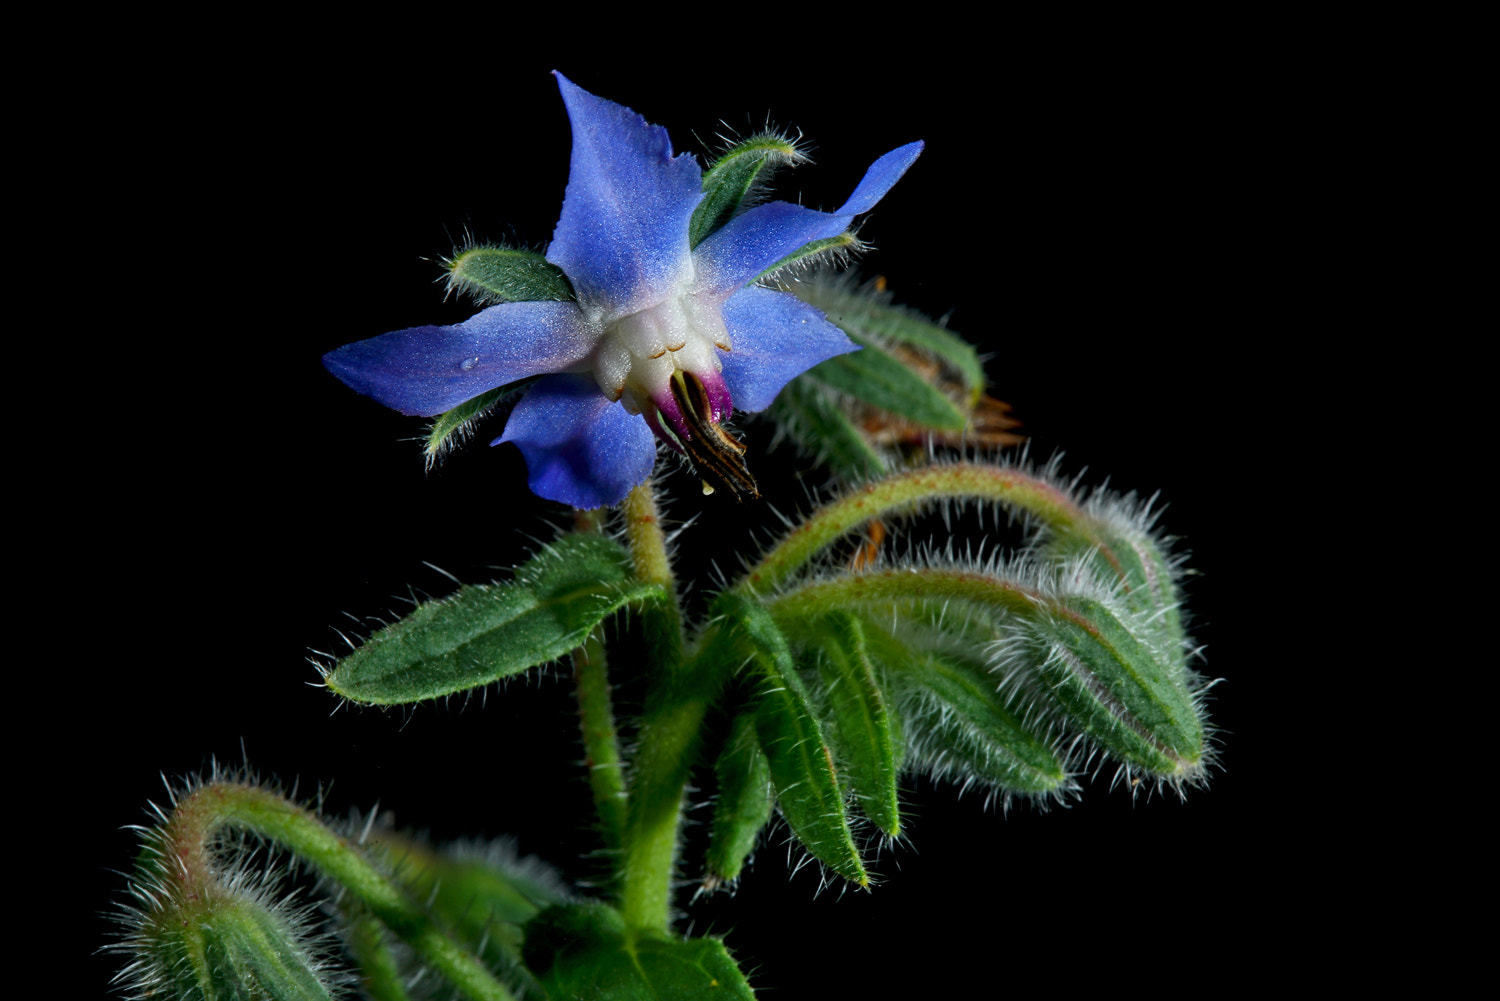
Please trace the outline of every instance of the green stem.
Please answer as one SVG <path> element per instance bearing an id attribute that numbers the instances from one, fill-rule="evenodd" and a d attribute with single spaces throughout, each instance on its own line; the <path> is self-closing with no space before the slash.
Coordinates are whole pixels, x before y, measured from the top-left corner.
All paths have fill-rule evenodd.
<path id="1" fill-rule="evenodd" d="M 620 506 L 625 522 L 626 535 L 636 578 L 644 582 L 661 584 L 673 597 L 670 603 L 653 605 L 647 610 L 649 639 L 653 646 L 656 669 L 674 673 L 682 656 L 682 621 L 680 605 L 675 588 L 675 578 L 661 525 L 652 481 L 648 480 L 631 490 Z"/>
<path id="2" fill-rule="evenodd" d="M 771 550 L 735 585 L 734 591 L 767 593 L 783 585 L 818 552 L 866 522 L 918 504 L 948 498 L 969 498 L 995 501 L 1018 508 L 1060 535 L 1078 536 L 1089 545 L 1099 547 L 1104 558 L 1118 567 L 1118 562 L 1108 550 L 1101 527 L 1064 490 L 1018 469 L 960 463 L 926 468 L 891 476 L 864 486 L 816 512 Z"/>
<path id="3" fill-rule="evenodd" d="M 589 779 L 607 851 L 618 852 L 622 844 L 628 800 L 607 672 L 606 653 L 596 628 L 584 645 L 573 652 L 575 686 Z"/>
<path id="4" fill-rule="evenodd" d="M 690 769 L 697 755 L 708 699 L 701 694 L 679 692 L 676 697 L 661 694 L 646 709 L 639 742 L 640 750 L 633 763 L 629 815 L 621 873 L 621 909 L 627 928 L 634 932 L 643 930 L 665 932 L 669 930 L 671 889 L 675 872 L 684 793 Z"/>
<path id="5" fill-rule="evenodd" d="M 685 786 L 697 748 L 708 699 L 682 667 L 682 617 L 652 484 L 648 481 L 633 489 L 622 504 L 626 534 L 638 579 L 663 585 L 673 596 L 671 603 L 654 604 L 643 611 L 651 675 L 638 743 L 640 749 L 631 766 L 630 791 L 619 876 L 621 912 L 630 931 L 667 931 Z"/>
<path id="6" fill-rule="evenodd" d="M 773 616 L 802 618 L 819 616 L 864 603 L 878 603 L 883 606 L 900 601 L 927 604 L 939 604 L 954 600 L 999 607 L 1023 617 L 1032 617 L 1042 613 L 1065 614 L 1060 605 L 1032 588 L 981 573 L 959 570 L 928 569 L 917 572 L 907 570 L 881 571 L 845 576 L 806 585 L 779 597 L 767 605 Z"/>
<path id="7" fill-rule="evenodd" d="M 275 794 L 255 786 L 216 781 L 192 792 L 179 801 L 163 833 L 172 856 L 181 863 L 177 873 L 187 893 L 209 893 L 218 884 L 210 866 L 209 847 L 218 828 L 237 825 L 282 845 L 354 895 L 377 919 L 409 944 L 419 957 L 475 1001 L 513 1001 L 513 995 L 474 957 L 445 934 L 421 909 L 411 904 L 399 888 L 363 858 L 360 852 L 324 825 L 315 815 Z"/>
<path id="8" fill-rule="evenodd" d="M 345 918 L 349 929 L 347 941 L 361 975 L 361 985 L 374 1001 L 411 1001 L 396 958 L 391 950 L 387 932 L 383 924 L 358 905 L 344 908 Z"/>

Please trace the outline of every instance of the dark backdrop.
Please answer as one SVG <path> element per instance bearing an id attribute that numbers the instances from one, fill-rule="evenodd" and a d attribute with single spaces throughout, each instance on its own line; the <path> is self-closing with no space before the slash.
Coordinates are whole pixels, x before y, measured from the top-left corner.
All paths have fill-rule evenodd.
<path id="1" fill-rule="evenodd" d="M 799 998 L 824 985 L 871 997 L 908 977 L 1003 979 L 1021 968 L 1063 968 L 1059 981 L 1218 940 L 1251 900 L 1268 894 L 1261 813 L 1273 774 L 1265 713 L 1274 702 L 1245 638 L 1264 631 L 1243 568 L 1272 546 L 1253 526 L 1263 483 L 1239 472 L 1277 439 L 1277 415 L 1254 381 L 1267 321 L 1259 300 L 1270 278 L 1253 245 L 1272 205 L 1262 77 L 1224 71 L 1219 42 L 1129 52 L 1053 36 L 1011 40 L 962 61 L 864 48 L 791 73 L 756 65 L 719 82 L 695 63 L 573 61 L 560 55 L 410 61 L 277 45 L 273 59 L 135 68 L 110 110 L 93 164 L 116 179 L 82 191 L 97 248 L 71 258 L 89 274 L 129 274 L 132 288 L 103 304 L 109 326 L 89 358 L 106 388 L 60 475 L 84 506 L 64 537 L 79 545 L 89 581 L 60 638 L 84 648 L 67 673 L 79 712 L 53 732 L 90 754 L 95 778 L 75 847 L 100 866 L 88 892 L 101 908 L 132 856 L 132 824 L 169 777 L 202 770 L 211 758 L 326 792 L 331 813 L 379 807 L 439 838 L 514 836 L 521 851 L 582 876 L 574 859 L 593 846 L 565 675 L 549 671 L 478 699 L 390 712 L 337 709 L 305 658 L 340 644 L 333 628 L 453 586 L 433 565 L 465 582 L 486 581 L 568 520 L 564 510 L 529 497 L 518 455 L 477 442 L 428 475 L 415 441 L 423 426 L 353 394 L 322 371 L 319 355 L 340 344 L 409 325 L 462 320 L 469 307 L 443 298 L 435 261 L 465 234 L 544 247 L 566 184 L 570 132 L 550 68 L 670 129 L 677 149 L 702 152 L 718 132 L 776 124 L 801 129 L 816 163 L 781 175 L 778 192 L 827 209 L 840 203 L 876 155 L 920 137 L 927 152 L 866 222 L 863 273 L 885 275 L 898 300 L 940 316 L 987 351 L 993 394 L 1013 404 L 1039 458 L 1065 450 L 1064 471 L 1161 498 L 1164 526 L 1190 550 L 1189 607 L 1213 677 L 1223 765 L 1206 791 L 1135 799 L 1100 775 L 1068 809 L 986 809 L 981 796 L 918 780 L 910 785 L 910 842 L 881 853 L 874 892 L 822 891 L 811 868 L 789 879 L 779 830 L 734 897 L 688 907 L 682 928 L 723 930 L 769 998 Z M 715 497 L 682 543 L 693 555 L 742 549 L 768 519 Z M 705 505 L 679 477 L 671 513 L 681 518 Z M 83 935 L 102 934 L 90 910 Z"/>

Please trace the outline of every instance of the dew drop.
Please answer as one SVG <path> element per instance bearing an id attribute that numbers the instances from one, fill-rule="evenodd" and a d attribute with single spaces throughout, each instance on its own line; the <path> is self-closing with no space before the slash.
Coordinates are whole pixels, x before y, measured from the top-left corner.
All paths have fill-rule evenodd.
<path id="1" fill-rule="evenodd" d="M 478 357 L 474 357 L 465 360 L 461 363 L 460 368 L 465 371 L 473 370 L 478 364 L 480 359 Z"/>

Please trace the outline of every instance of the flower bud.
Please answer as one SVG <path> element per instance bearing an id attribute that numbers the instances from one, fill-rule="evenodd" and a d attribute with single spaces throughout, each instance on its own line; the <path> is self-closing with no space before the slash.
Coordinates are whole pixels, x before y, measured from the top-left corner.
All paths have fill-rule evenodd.
<path id="1" fill-rule="evenodd" d="M 132 998 L 204 999 L 208 1001 L 310 1001 L 339 997 L 340 974 L 330 970 L 323 957 L 325 949 L 312 928 L 307 911 L 273 901 L 276 880 L 255 877 L 241 868 L 213 886 L 196 886 L 184 871 L 173 873 L 148 849 L 130 889 L 139 905 L 124 908 L 125 935 L 111 950 L 130 954 L 134 959 L 116 978 Z"/>

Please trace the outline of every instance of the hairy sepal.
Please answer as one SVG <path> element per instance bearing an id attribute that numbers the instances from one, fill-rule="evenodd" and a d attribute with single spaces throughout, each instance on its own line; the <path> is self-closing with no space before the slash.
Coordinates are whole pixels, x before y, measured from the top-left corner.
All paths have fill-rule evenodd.
<path id="1" fill-rule="evenodd" d="M 1155 531 L 1156 514 L 1149 503 L 1139 503 L 1133 495 L 1120 498 L 1100 492 L 1089 499 L 1076 529 L 1043 533 L 1045 553 L 1060 564 L 1071 562 L 1080 564 L 1102 580 L 1118 580 L 1121 600 L 1135 615 L 1135 620 L 1154 633 L 1163 652 L 1183 671 L 1189 643 L 1185 633 L 1178 582 L 1181 560 L 1169 554 L 1170 541 Z"/>
<path id="2" fill-rule="evenodd" d="M 294 930 L 274 911 L 251 899 L 226 897 L 205 901 L 153 929 L 153 964 L 164 972 L 150 996 L 202 998 L 206 1001 L 331 1001 L 335 996 L 296 942 Z"/>
<path id="3" fill-rule="evenodd" d="M 1171 782 L 1195 781 L 1201 774 L 1205 756 L 1206 728 L 1191 677 L 1178 659 L 1165 650 L 1139 618 L 1116 602 L 1085 595 L 1060 596 L 1025 624 L 1034 641 L 1032 657 L 1039 661 L 1036 670 L 1049 697 L 1059 706 L 1072 727 L 1085 733 L 1112 757 L 1133 770 L 1141 770 Z"/>
<path id="4" fill-rule="evenodd" d="M 810 694 L 794 664 L 786 639 L 768 612 L 754 601 L 726 592 L 715 604 L 716 612 L 735 627 L 751 650 L 752 659 L 761 676 L 761 693 L 755 709 L 756 733 L 767 760 L 780 809 L 798 840 L 809 853 L 845 879 L 865 887 L 870 882 L 851 832 L 848 810 L 836 765 Z"/>
<path id="5" fill-rule="evenodd" d="M 841 234 L 812 241 L 780 259 L 759 273 L 753 281 L 778 286 L 782 284 L 782 279 L 793 279 L 797 276 L 821 268 L 835 268 L 848 261 L 849 257 L 868 248 L 851 232 L 847 231 Z"/>
<path id="6" fill-rule="evenodd" d="M 512 582 L 464 587 L 450 597 L 422 604 L 403 619 L 378 631 L 324 675 L 325 686 L 353 702 L 384 705 L 414 703 L 477 688 L 557 659 L 582 643 L 595 626 L 627 605 L 671 600 L 663 585 L 634 579 L 629 555 L 618 543 L 597 534 L 564 536 L 518 570 Z"/>
<path id="7" fill-rule="evenodd" d="M 974 637 L 924 635 L 919 631 L 898 638 L 872 624 L 866 624 L 870 647 L 898 702 L 907 738 L 907 766 L 965 786 L 976 783 L 1004 794 L 1058 795 L 1072 785 L 1065 763 L 1055 749 L 1043 723 L 1028 719 L 1024 707 L 998 693 L 996 679 L 984 664 L 956 652 L 962 644 L 976 651 L 984 648 Z"/>
<path id="8" fill-rule="evenodd" d="M 827 386 L 803 374 L 789 383 L 780 393 L 768 412 L 769 418 L 801 451 L 829 469 L 836 479 L 856 482 L 881 474 L 888 468 L 888 458 L 863 432 L 846 408 L 841 407 L 836 394 L 829 391 Z"/>
<path id="9" fill-rule="evenodd" d="M 736 144 L 719 157 L 704 175 L 703 182 L 704 197 L 693 213 L 689 229 L 690 247 L 695 248 L 705 239 L 731 220 L 765 183 L 776 167 L 800 162 L 805 159 L 793 142 L 780 134 L 768 132 L 752 136 Z"/>
<path id="10" fill-rule="evenodd" d="M 825 313 L 829 320 L 856 339 L 888 345 L 903 345 L 939 362 L 954 375 L 964 388 L 967 404 L 970 408 L 978 401 L 986 382 L 983 366 L 974 347 L 958 335 L 911 310 L 893 304 L 888 293 L 871 286 L 858 288 L 848 279 L 823 273 L 810 280 L 788 284 L 790 290 Z"/>
<path id="11" fill-rule="evenodd" d="M 914 424 L 936 431 L 956 432 L 963 429 L 967 419 L 963 411 L 934 386 L 871 340 L 846 331 L 863 350 L 828 359 L 809 371 L 806 376 L 871 407 L 892 414 Z"/>
<path id="12" fill-rule="evenodd" d="M 857 616 L 847 613 L 834 613 L 806 626 L 814 646 L 808 659 L 820 680 L 827 735 L 844 779 L 866 816 L 890 837 L 900 836 L 900 820 L 898 781 L 901 755 L 896 722 L 867 651 L 864 628 Z"/>
<path id="13" fill-rule="evenodd" d="M 737 879 L 755 848 L 761 832 L 771 819 L 774 805 L 770 764 L 757 738 L 755 714 L 744 711 L 735 717 L 729 737 L 715 763 L 718 791 L 706 860 L 705 888 L 711 890 Z"/>
<path id="14" fill-rule="evenodd" d="M 480 305 L 519 301 L 575 301 L 575 293 L 565 273 L 541 254 L 498 246 L 473 246 L 455 252 L 454 256 L 444 261 L 449 291 L 466 295 Z"/>
<path id="15" fill-rule="evenodd" d="M 479 419 L 499 408 L 513 406 L 536 379 L 524 379 L 486 392 L 436 417 L 429 429 L 424 449 L 424 456 L 429 469 L 450 451 L 469 437 Z"/>

